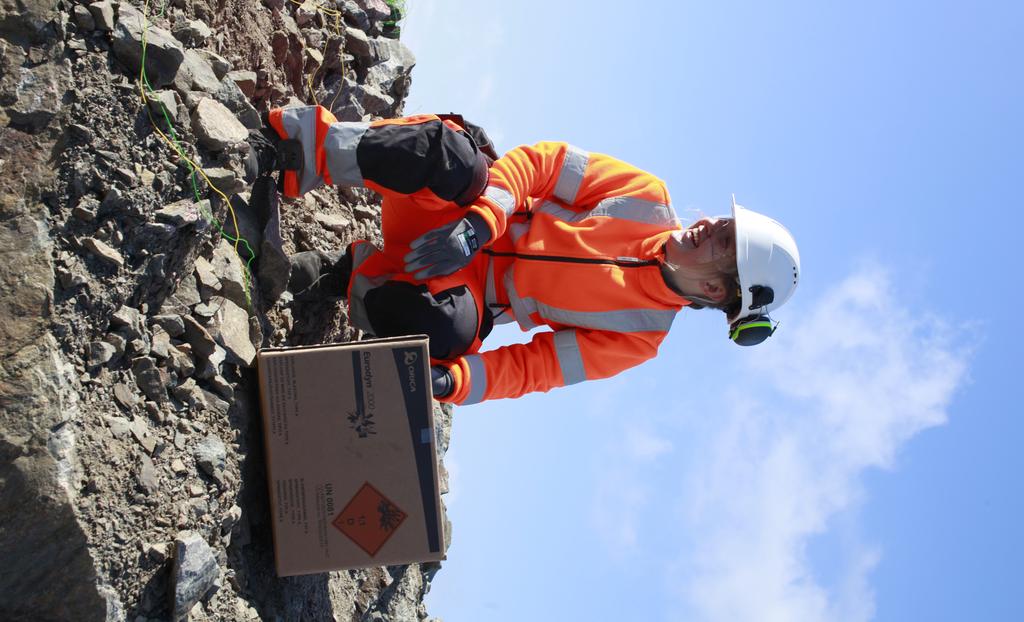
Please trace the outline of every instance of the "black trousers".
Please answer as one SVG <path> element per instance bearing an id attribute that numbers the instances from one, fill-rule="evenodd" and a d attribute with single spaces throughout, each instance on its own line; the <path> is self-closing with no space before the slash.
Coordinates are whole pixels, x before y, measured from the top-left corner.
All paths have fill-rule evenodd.
<path id="1" fill-rule="evenodd" d="M 483 130 L 456 115 L 440 115 L 463 127 L 464 131 L 455 130 L 441 120 L 405 125 L 384 125 L 368 129 L 357 144 L 356 155 L 362 176 L 388 189 L 404 194 L 411 194 L 427 187 L 440 198 L 462 206 L 470 205 L 485 189 L 490 165 L 496 156 L 489 139 Z M 482 340 L 493 328 L 493 318 L 486 308 L 481 319 L 478 313 L 478 305 L 469 288 L 460 286 L 431 294 L 426 286 L 397 281 L 388 281 L 365 292 L 362 297 L 365 314 L 375 336 L 384 337 L 424 334 L 430 337 L 430 356 L 440 359 L 453 359 L 468 351 L 478 336 Z"/>
<path id="2" fill-rule="evenodd" d="M 390 281 L 366 293 L 364 303 L 375 337 L 386 337 L 423 334 L 430 336 L 429 351 L 431 357 L 441 359 L 453 359 L 467 352 L 477 337 L 483 340 L 493 329 L 493 317 L 485 305 L 482 319 L 478 317 L 477 304 L 468 288 L 460 285 L 431 295 L 426 286 L 396 281 Z"/>

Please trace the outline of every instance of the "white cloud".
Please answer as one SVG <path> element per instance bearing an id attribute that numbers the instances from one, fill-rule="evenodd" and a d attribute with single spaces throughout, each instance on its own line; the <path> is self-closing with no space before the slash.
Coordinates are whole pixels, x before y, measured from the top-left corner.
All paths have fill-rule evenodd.
<path id="1" fill-rule="evenodd" d="M 871 619 L 874 609 L 869 574 L 882 557 L 876 548 L 855 544 L 841 556 L 837 582 L 829 587 L 815 574 L 806 553 L 812 538 L 832 528 L 838 516 L 854 512 L 865 497 L 860 478 L 867 468 L 890 468 L 899 449 L 915 434 L 946 421 L 949 401 L 966 376 L 966 357 L 941 322 L 920 316 L 901 305 L 885 271 L 869 266 L 828 292 L 804 317 L 788 308 L 785 332 L 749 355 L 750 365 L 737 387 L 715 415 L 721 422 L 696 462 L 698 466 L 683 495 L 687 527 L 692 541 L 672 575 L 695 618 L 714 621 L 859 621 Z"/>
<path id="2" fill-rule="evenodd" d="M 671 451 L 673 445 L 668 440 L 655 435 L 650 430 L 632 427 L 626 429 L 625 442 L 625 447 L 628 454 L 635 459 L 647 462 L 655 459 Z"/>
<path id="3" fill-rule="evenodd" d="M 651 432 L 649 428 L 650 422 L 637 415 L 626 425 L 620 427 L 621 432 L 615 436 L 615 441 L 603 453 L 606 457 L 599 468 L 597 489 L 592 501 L 591 514 L 591 525 L 602 540 L 608 552 L 615 558 L 620 559 L 629 554 L 637 552 L 644 521 L 644 514 L 650 507 L 653 491 L 648 470 L 656 461 L 671 452 L 673 444 Z M 604 400 L 604 408 L 609 404 L 612 400 Z"/>

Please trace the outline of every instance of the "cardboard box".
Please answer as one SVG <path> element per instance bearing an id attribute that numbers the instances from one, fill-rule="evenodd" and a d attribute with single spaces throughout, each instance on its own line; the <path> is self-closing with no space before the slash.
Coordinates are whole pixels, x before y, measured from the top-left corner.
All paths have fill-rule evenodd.
<path id="1" fill-rule="evenodd" d="M 444 521 L 441 511 L 427 343 L 427 337 L 406 337 L 339 344 L 263 350 L 257 355 L 277 572 L 282 576 L 444 559 Z"/>

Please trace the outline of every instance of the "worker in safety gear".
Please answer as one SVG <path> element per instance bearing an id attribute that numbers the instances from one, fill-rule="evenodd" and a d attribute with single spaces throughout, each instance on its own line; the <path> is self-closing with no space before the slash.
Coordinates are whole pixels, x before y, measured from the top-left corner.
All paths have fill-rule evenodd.
<path id="1" fill-rule="evenodd" d="M 299 300 L 336 295 L 348 297 L 350 322 L 375 337 L 429 334 L 434 395 L 440 400 L 464 405 L 608 377 L 653 358 L 681 308 L 721 308 L 726 314 L 731 339 L 742 346 L 761 342 L 775 330 L 768 314 L 789 300 L 799 281 L 799 257 L 795 241 L 782 224 L 734 203 L 729 217 L 703 218 L 683 229 L 672 207 L 665 184 L 657 177 L 611 157 L 555 141 L 519 147 L 497 158 L 483 131 L 458 117 L 425 115 L 371 122 L 338 122 L 325 107 L 272 109 L 267 120 L 273 131 L 255 150 L 262 170 L 284 169 L 280 183 L 284 195 L 296 197 L 323 184 L 365 186 L 382 194 L 383 249 L 361 240 L 333 256 L 313 250 L 293 256 L 290 289 Z M 530 342 L 481 351 L 481 346 L 494 324 L 515 321 L 525 332 L 540 326 Z"/>

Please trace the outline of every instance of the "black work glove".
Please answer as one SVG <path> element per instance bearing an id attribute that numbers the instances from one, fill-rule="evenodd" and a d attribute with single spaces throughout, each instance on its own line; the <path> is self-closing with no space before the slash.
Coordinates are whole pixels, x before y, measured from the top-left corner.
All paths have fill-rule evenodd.
<path id="1" fill-rule="evenodd" d="M 405 271 L 422 280 L 435 276 L 452 274 L 467 265 L 482 246 L 490 240 L 490 230 L 483 218 L 473 212 L 461 220 L 443 225 L 420 236 L 410 244 L 411 252 L 405 256 Z"/>
<path id="2" fill-rule="evenodd" d="M 449 396 L 453 389 L 453 379 L 449 370 L 443 366 L 431 366 L 431 380 L 433 396 L 436 398 L 441 398 Z"/>

